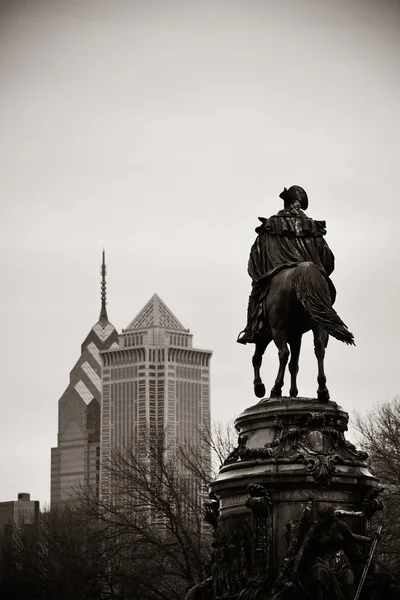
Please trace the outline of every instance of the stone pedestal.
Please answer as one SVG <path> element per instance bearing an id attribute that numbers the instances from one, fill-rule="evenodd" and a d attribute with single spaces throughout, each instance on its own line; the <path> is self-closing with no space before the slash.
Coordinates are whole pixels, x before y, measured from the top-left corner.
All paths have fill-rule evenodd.
<path id="1" fill-rule="evenodd" d="M 257 588 L 257 583 L 266 592 L 272 588 L 288 548 L 290 523 L 298 520 L 305 506 L 309 507 L 311 517 L 315 520 L 317 511 L 329 504 L 343 512 L 343 518 L 354 533 L 367 534 L 368 522 L 362 512 L 364 499 L 379 483 L 368 471 L 366 453 L 358 451 L 345 437 L 349 415 L 334 402 L 322 402 L 307 398 L 282 398 L 278 399 L 266 399 L 247 409 L 237 418 L 235 425 L 239 434 L 238 446 L 227 459 L 211 489 L 219 504 L 219 512 L 214 555 L 213 597 L 246 596 L 246 590 Z"/>

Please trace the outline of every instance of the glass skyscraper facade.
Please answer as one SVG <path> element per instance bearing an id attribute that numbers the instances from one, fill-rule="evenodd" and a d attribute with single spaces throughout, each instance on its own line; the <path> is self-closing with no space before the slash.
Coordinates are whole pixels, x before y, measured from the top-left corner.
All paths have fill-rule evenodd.
<path id="1" fill-rule="evenodd" d="M 92 327 L 81 347 L 81 355 L 70 373 L 70 381 L 58 404 L 58 434 L 57 447 L 51 448 L 51 505 L 73 499 L 79 486 L 90 485 L 99 495 L 100 463 L 101 400 L 102 384 L 102 360 L 99 352 L 118 346 L 118 333 L 108 319 L 106 308 L 106 299 L 105 278 L 106 270 L 103 251 L 101 308 L 99 321 Z"/>
<path id="2" fill-rule="evenodd" d="M 188 442 L 200 450 L 206 463 L 210 463 L 210 447 L 204 440 L 204 433 L 210 430 L 210 367 L 211 351 L 193 348 L 192 336 L 156 293 L 120 335 L 108 320 L 106 305 L 105 261 L 103 252 L 100 319 L 90 330 L 82 345 L 80 357 L 70 373 L 70 381 L 58 404 L 58 431 L 57 446 L 51 449 L 51 505 L 73 500 L 81 487 L 89 486 L 99 499 L 101 493 L 111 493 L 110 482 L 107 469 L 113 449 L 121 449 L 149 431 L 165 436 L 167 452 L 173 457 L 177 447 Z"/>
<path id="3" fill-rule="evenodd" d="M 107 467 L 113 449 L 121 449 L 126 444 L 138 439 L 142 432 L 151 431 L 165 432 L 168 451 L 173 452 L 176 447 L 187 442 L 202 449 L 205 460 L 209 460 L 210 451 L 202 434 L 210 429 L 210 367 L 211 351 L 193 348 L 192 335 L 180 322 L 156 293 L 119 337 L 119 345 L 101 352 L 103 360 L 101 439 L 101 493 L 108 494 L 112 491 Z"/>

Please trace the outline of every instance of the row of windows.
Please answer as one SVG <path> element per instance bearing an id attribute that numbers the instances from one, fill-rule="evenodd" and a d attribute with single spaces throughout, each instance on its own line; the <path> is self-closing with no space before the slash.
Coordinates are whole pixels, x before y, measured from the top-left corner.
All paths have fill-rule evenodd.
<path id="1" fill-rule="evenodd" d="M 188 347 L 188 336 L 181 335 L 177 334 L 171 334 L 170 337 L 170 344 L 175 346 Z"/>
<path id="2" fill-rule="evenodd" d="M 111 371 L 111 380 L 114 381 L 118 379 L 132 379 L 138 377 L 138 366 L 128 366 L 114 367 Z"/>
<path id="3" fill-rule="evenodd" d="M 165 358 L 165 353 L 164 349 L 150 349 L 152 348 L 148 349 L 148 360 L 151 362 L 164 362 Z"/>
<path id="4" fill-rule="evenodd" d="M 169 348 L 168 353 L 168 362 L 179 363 L 187 365 L 194 365 L 206 367 L 208 366 L 209 360 L 211 355 L 200 351 L 192 350 L 185 350 L 178 348 Z"/>
<path id="5" fill-rule="evenodd" d="M 141 363 L 138 368 L 145 368 L 144 364 L 147 361 L 155 363 L 162 363 L 166 361 L 176 363 L 192 364 L 207 367 L 212 354 L 191 349 L 186 346 L 184 348 L 180 347 L 169 347 L 166 352 L 164 348 L 137 348 L 129 350 L 122 350 L 119 352 L 115 352 L 103 355 L 104 365 L 108 372 L 108 367 L 115 368 L 115 365 L 129 365 Z"/>
<path id="6" fill-rule="evenodd" d="M 200 380 L 201 378 L 201 369 L 197 367 L 177 366 L 176 369 L 176 377 L 181 379 L 185 379 Z"/>
<path id="7" fill-rule="evenodd" d="M 124 345 L 125 347 L 136 346 L 143 346 L 144 340 L 144 334 L 140 333 L 142 334 L 137 334 L 129 335 L 124 337 Z"/>
<path id="8" fill-rule="evenodd" d="M 187 366 L 176 366 L 175 377 L 182 379 L 189 379 L 208 382 L 209 378 L 208 374 L 204 374 L 200 368 L 195 366 L 191 367 Z M 124 380 L 131 380 L 137 378 L 139 375 L 138 370 L 136 366 L 128 366 L 126 367 L 119 367 L 112 369 L 111 376 L 111 381 Z M 164 365 L 158 365 L 157 370 L 155 365 L 149 365 L 148 377 L 158 377 L 162 378 L 165 376 Z M 109 383 L 109 378 L 103 378 L 105 383 Z M 142 372 L 140 375 L 145 376 Z M 168 374 L 172 376 L 172 373 Z"/>
<path id="9" fill-rule="evenodd" d="M 130 349 L 124 349 L 117 352 L 108 352 L 103 354 L 103 364 L 105 368 L 112 367 L 118 365 L 133 364 L 142 363 L 146 361 L 146 352 L 144 348 L 134 348 Z"/>
<path id="10" fill-rule="evenodd" d="M 145 338 L 148 334 L 141 333 L 124 335 L 124 347 L 126 348 L 134 346 L 143 346 L 146 341 Z M 179 334 L 169 333 L 169 341 L 170 345 L 185 347 L 189 347 L 189 337 L 185 335 Z"/>

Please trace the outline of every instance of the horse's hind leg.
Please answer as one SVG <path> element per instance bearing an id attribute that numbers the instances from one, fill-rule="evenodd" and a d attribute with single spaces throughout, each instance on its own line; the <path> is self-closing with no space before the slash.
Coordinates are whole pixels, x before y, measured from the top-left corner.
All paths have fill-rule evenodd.
<path id="1" fill-rule="evenodd" d="M 282 389 L 284 382 L 284 377 L 285 371 L 289 357 L 289 351 L 287 343 L 287 339 L 286 335 L 283 331 L 279 330 L 273 330 L 273 339 L 278 349 L 279 363 L 279 367 L 278 374 L 273 387 L 271 391 L 271 397 L 281 397 L 282 393 Z"/>
<path id="2" fill-rule="evenodd" d="M 317 379 L 318 383 L 318 387 L 317 396 L 319 401 L 329 401 L 330 395 L 327 387 L 326 386 L 326 377 L 324 369 L 324 363 L 325 351 L 328 341 L 328 334 L 320 326 L 316 325 L 313 327 L 314 341 L 314 349 L 318 365 L 318 375 Z"/>
<path id="3" fill-rule="evenodd" d="M 265 387 L 261 379 L 260 374 L 260 368 L 262 363 L 262 359 L 265 351 L 268 345 L 272 340 L 269 334 L 266 333 L 258 338 L 255 345 L 255 352 L 252 359 L 252 362 L 254 370 L 254 391 L 255 395 L 259 398 L 263 398 L 265 395 Z"/>
<path id="4" fill-rule="evenodd" d="M 297 380 L 297 376 L 299 368 L 299 358 L 301 343 L 301 334 L 298 334 L 298 336 L 292 337 L 289 343 L 290 345 L 290 353 L 289 370 L 291 375 L 291 379 L 290 396 L 294 398 L 298 396 Z"/>

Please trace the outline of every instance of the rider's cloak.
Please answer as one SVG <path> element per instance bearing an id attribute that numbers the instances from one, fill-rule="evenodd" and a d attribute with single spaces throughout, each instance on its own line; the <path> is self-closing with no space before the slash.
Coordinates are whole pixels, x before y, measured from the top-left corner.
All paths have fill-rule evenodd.
<path id="1" fill-rule="evenodd" d="M 324 238 L 326 231 L 325 221 L 317 221 L 307 217 L 305 213 L 299 210 L 295 216 L 284 210 L 269 218 L 259 218 L 262 224 L 255 229 L 258 235 L 251 249 L 248 265 L 248 272 L 252 280 L 252 291 L 249 302 L 248 313 L 248 321 L 244 337 L 239 339 L 242 343 L 255 342 L 254 336 L 260 328 L 262 317 L 263 309 L 271 278 L 278 272 L 284 269 L 293 267 L 302 262 L 308 261 L 316 264 L 327 277 L 329 283 L 333 304 L 336 294 L 335 289 L 329 277 L 334 269 L 334 256 Z"/>

